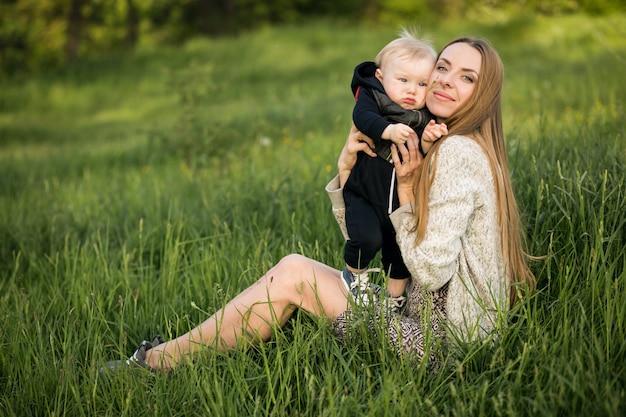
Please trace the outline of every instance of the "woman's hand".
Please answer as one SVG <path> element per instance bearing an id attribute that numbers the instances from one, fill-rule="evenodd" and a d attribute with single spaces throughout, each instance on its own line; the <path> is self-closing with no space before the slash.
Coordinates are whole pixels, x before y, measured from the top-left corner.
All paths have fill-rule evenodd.
<path id="1" fill-rule="evenodd" d="M 362 134 L 353 123 L 351 127 L 350 132 L 338 160 L 338 166 L 340 186 L 343 187 L 353 168 L 357 160 L 357 155 L 360 150 L 372 157 L 376 157 L 376 155 L 373 151 L 374 143 L 372 139 Z"/>
<path id="2" fill-rule="evenodd" d="M 423 163 L 423 158 L 419 151 L 417 136 L 412 136 L 405 144 L 400 146 L 393 144 L 391 148 L 392 154 L 392 159 L 396 172 L 397 188 L 400 205 L 402 205 L 413 202 L 414 198 L 414 184 L 417 173 L 417 168 Z"/>

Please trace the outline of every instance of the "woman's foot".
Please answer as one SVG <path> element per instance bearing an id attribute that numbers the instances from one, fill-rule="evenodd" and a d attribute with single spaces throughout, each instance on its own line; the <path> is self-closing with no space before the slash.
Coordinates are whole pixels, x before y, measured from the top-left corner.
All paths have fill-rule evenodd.
<path id="1" fill-rule="evenodd" d="M 100 368 L 100 374 L 103 375 L 109 372 L 113 372 L 122 369 L 137 367 L 142 368 L 154 373 L 155 369 L 148 364 L 146 360 L 147 354 L 148 351 L 164 342 L 158 335 L 150 342 L 144 340 L 133 354 L 128 359 L 111 361 L 107 362 L 106 365 Z"/>

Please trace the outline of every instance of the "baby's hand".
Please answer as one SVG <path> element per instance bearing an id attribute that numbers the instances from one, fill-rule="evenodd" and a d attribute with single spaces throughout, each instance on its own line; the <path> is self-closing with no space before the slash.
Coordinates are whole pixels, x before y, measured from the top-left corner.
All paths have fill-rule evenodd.
<path id="1" fill-rule="evenodd" d="M 434 121 L 435 120 L 430 120 L 430 121 L 424 130 L 421 137 L 423 141 L 431 142 L 435 141 L 443 136 L 448 134 L 448 130 L 446 124 L 443 123 L 439 124 Z"/>
<path id="2" fill-rule="evenodd" d="M 398 145 L 405 144 L 410 137 L 416 135 L 415 131 L 407 125 L 400 123 L 390 125 L 383 131 L 382 138 L 389 140 Z"/>

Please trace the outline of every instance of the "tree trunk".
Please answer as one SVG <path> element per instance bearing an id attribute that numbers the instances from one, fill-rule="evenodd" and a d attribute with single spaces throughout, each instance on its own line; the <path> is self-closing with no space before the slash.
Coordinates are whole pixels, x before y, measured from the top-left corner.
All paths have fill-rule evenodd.
<path id="1" fill-rule="evenodd" d="M 197 0 L 196 6 L 198 11 L 199 27 L 199 32 L 204 35 L 214 35 L 226 33 L 232 30 L 231 26 L 235 18 L 235 4 L 234 0 Z"/>
<path id="2" fill-rule="evenodd" d="M 132 0 L 126 0 L 127 7 L 126 24 L 126 42 L 129 47 L 133 49 L 136 44 L 138 39 L 138 31 L 139 17 L 137 9 L 135 5 Z"/>
<path id="3" fill-rule="evenodd" d="M 204 35 L 211 35 L 215 28 L 212 20 L 215 20 L 216 6 L 219 7 L 219 4 L 213 0 L 197 0 L 198 16 L 198 28 L 200 33 Z"/>
<path id="4" fill-rule="evenodd" d="M 71 0 L 70 8 L 68 16 L 67 36 L 66 47 L 65 49 L 67 62 L 74 62 L 78 57 L 78 51 L 80 43 L 83 21 L 82 8 L 85 0 Z"/>

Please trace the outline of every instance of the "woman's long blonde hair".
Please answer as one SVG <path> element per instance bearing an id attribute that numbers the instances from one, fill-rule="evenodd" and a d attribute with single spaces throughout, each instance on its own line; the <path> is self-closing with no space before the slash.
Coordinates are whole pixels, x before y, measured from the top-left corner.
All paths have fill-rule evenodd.
<path id="1" fill-rule="evenodd" d="M 486 40 L 472 38 L 460 38 L 450 42 L 442 50 L 455 43 L 466 43 L 476 49 L 482 56 L 480 73 L 473 94 L 454 114 L 445 121 L 449 131 L 448 137 L 455 135 L 465 135 L 476 141 L 483 149 L 488 157 L 495 185 L 498 218 L 505 269 L 511 286 L 509 299 L 512 306 L 518 299 L 518 292 L 530 294 L 535 288 L 536 280 L 527 263 L 527 255 L 524 249 L 525 238 L 521 225 L 519 210 L 513 193 L 507 161 L 501 111 L 501 93 L 504 75 L 503 65 L 498 54 Z M 415 185 L 416 225 L 416 244 L 425 236 L 428 217 L 428 196 L 433 179 L 438 147 L 446 140 L 442 138 L 431 149 L 418 171 Z"/>

